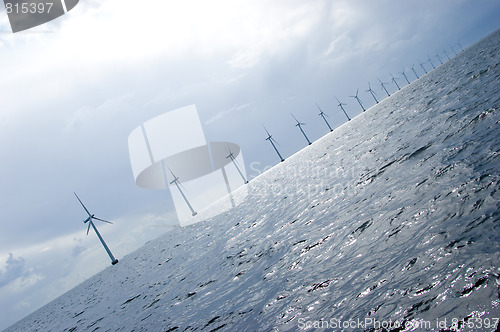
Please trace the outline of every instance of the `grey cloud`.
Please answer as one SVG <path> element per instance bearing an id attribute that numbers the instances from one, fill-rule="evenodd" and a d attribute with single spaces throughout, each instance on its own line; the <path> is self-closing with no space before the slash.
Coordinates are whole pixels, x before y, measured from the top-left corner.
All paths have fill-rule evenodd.
<path id="1" fill-rule="evenodd" d="M 75 257 L 77 257 L 79 255 L 84 251 L 86 250 L 86 248 L 82 246 L 78 245 L 77 245 L 73 248 L 72 252 L 72 256 Z"/>
<path id="2" fill-rule="evenodd" d="M 1 272 L 0 270 L 0 288 L 8 284 L 18 278 L 22 276 L 25 264 L 25 260 L 21 257 L 15 258 L 13 254 L 9 252 L 9 256 L 6 262 L 5 267 L 5 271 Z"/>

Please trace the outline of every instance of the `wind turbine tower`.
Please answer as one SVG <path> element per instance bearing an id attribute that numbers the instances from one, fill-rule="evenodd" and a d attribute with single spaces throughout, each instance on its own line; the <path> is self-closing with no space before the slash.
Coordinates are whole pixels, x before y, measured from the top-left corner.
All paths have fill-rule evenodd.
<path id="1" fill-rule="evenodd" d="M 407 82 L 409 85 L 410 83 L 410 82 L 406 74 L 405 73 L 404 69 L 401 73 Z"/>
<path id="2" fill-rule="evenodd" d="M 228 146 L 229 154 L 225 159 L 230 158 L 240 175 L 245 184 L 249 183 L 248 182 L 248 181 L 244 176 L 239 168 L 233 153 L 232 152 Z"/>
<path id="3" fill-rule="evenodd" d="M 355 96 L 349 96 L 356 99 L 361 107 L 363 111 L 364 113 L 365 111 L 365 110 L 364 106 L 363 106 L 361 101 L 358 96 L 359 89 L 357 89 L 357 92 Z"/>
<path id="4" fill-rule="evenodd" d="M 446 56 L 449 61 L 450 59 L 450 58 L 448 54 L 444 48 L 443 51 L 443 52 Z"/>
<path id="5" fill-rule="evenodd" d="M 419 79 L 419 77 L 414 67 L 414 66 L 413 64 L 411 68 L 417 79 Z"/>
<path id="6" fill-rule="evenodd" d="M 74 193 L 76 197 L 84 209 L 87 213 L 89 217 L 85 220 L 82 222 L 87 223 L 89 223 L 87 231 L 87 235 L 88 235 L 91 225 L 98 237 L 104 248 L 108 254 L 111 260 L 111 264 L 114 265 L 119 262 L 118 261 L 113 255 L 108 247 L 92 221 L 93 219 L 112 224 L 111 222 L 95 217 L 94 214 L 91 214 L 79 198 L 76 193 Z"/>
<path id="7" fill-rule="evenodd" d="M 316 104 L 316 105 L 320 111 L 319 115 L 321 116 L 327 125 L 331 133 L 333 130 L 325 117 L 326 116 L 324 115 L 329 116 L 325 114 L 321 109 L 317 103 Z"/>
<path id="8" fill-rule="evenodd" d="M 276 147 L 274 143 L 277 143 L 272 137 L 265 127 L 264 128 L 265 130 L 268 135 L 269 136 L 265 139 L 269 141 L 278 155 L 282 163 L 284 160 L 283 158 Z"/>
<path id="9" fill-rule="evenodd" d="M 347 118 L 349 122 L 351 120 L 347 113 L 346 112 L 343 107 L 343 105 L 348 105 L 344 103 L 341 103 L 335 96 L 335 98 L 339 103 L 338 105 L 341 109 Z"/>
<path id="10" fill-rule="evenodd" d="M 385 87 L 385 84 L 389 84 L 387 83 L 382 82 L 379 78 L 379 81 L 382 87 L 386 93 L 389 98 L 390 96 L 390 95 L 388 91 Z"/>
<path id="11" fill-rule="evenodd" d="M 371 89 L 370 81 L 369 84 L 369 89 L 364 92 L 370 92 L 370 93 L 378 105 L 379 102 L 375 96 L 375 92 Z"/>
<path id="12" fill-rule="evenodd" d="M 425 63 L 420 62 L 420 59 L 419 61 L 422 69 L 424 70 L 425 74 L 427 74 L 427 71 L 423 65 Z"/>
<path id="13" fill-rule="evenodd" d="M 294 119 L 295 119 L 297 123 L 296 125 L 300 130 L 304 136 L 308 143 L 308 145 L 311 145 L 312 144 L 305 133 L 302 128 L 302 125 L 305 125 L 305 123 L 302 123 L 297 120 L 293 114 L 291 114 Z"/>
<path id="14" fill-rule="evenodd" d="M 168 183 L 173 184 L 175 184 L 181 195 L 191 211 L 193 216 L 197 215 L 197 213 L 193 208 L 186 197 L 181 188 L 180 185 L 179 177 L 176 177 L 172 171 L 172 170 L 169 169 L 170 172 L 174 178 L 174 180 Z"/>
<path id="15" fill-rule="evenodd" d="M 392 74 L 391 72 L 390 74 L 392 79 L 391 79 L 395 84 L 397 86 L 398 90 L 401 90 L 400 87 L 397 82 L 396 79 Z"/>
<path id="16" fill-rule="evenodd" d="M 432 61 L 430 57 L 428 57 L 428 61 L 431 65 L 433 68 L 434 70 L 436 68 Z"/>
<path id="17" fill-rule="evenodd" d="M 443 63 L 438 53 L 436 51 L 436 56 L 440 63 L 440 64 L 444 64 Z"/>

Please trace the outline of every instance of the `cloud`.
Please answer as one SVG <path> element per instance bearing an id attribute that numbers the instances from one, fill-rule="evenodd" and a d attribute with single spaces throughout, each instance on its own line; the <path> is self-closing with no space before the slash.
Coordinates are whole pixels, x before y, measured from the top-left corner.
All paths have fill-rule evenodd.
<path id="1" fill-rule="evenodd" d="M 86 250 L 86 247 L 80 246 L 81 245 L 77 245 L 73 248 L 72 252 L 72 256 L 75 257 L 76 257 L 81 253 Z"/>
<path id="2" fill-rule="evenodd" d="M 9 252 L 9 256 L 6 261 L 3 272 L 0 271 L 0 288 L 23 276 L 23 272 L 25 264 L 25 260 L 21 257 L 15 258 L 13 254 Z"/>
<path id="3" fill-rule="evenodd" d="M 205 124 L 207 125 L 212 123 L 225 117 L 231 113 L 244 109 L 251 105 L 250 103 L 246 103 L 248 104 L 236 105 L 229 109 L 224 110 L 219 112 L 214 116 L 206 121 Z"/>

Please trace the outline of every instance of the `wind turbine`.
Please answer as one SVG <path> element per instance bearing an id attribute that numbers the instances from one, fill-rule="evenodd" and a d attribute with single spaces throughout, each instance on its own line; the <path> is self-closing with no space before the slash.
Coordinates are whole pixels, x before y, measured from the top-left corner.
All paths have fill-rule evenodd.
<path id="1" fill-rule="evenodd" d="M 382 82 L 379 78 L 379 81 L 382 87 L 388 96 L 389 98 L 390 96 L 390 95 L 386 88 L 385 89 L 385 84 L 389 84 L 387 83 Z"/>
<path id="2" fill-rule="evenodd" d="M 363 105 L 362 105 L 361 101 L 358 96 L 359 89 L 357 89 L 357 92 L 355 96 L 349 96 L 356 99 L 360 105 L 364 113 L 365 109 Z"/>
<path id="3" fill-rule="evenodd" d="M 419 77 L 416 71 L 415 70 L 415 69 L 413 64 L 411 68 L 415 75 L 418 80 L 419 78 Z"/>
<path id="4" fill-rule="evenodd" d="M 369 89 L 364 92 L 370 92 L 372 96 L 378 105 L 379 102 L 375 96 L 375 92 L 371 89 L 370 81 L 369 84 Z"/>
<path id="5" fill-rule="evenodd" d="M 417 61 L 419 61 L 421 66 L 425 73 L 426 75 L 427 73 L 427 71 L 423 65 L 423 63 L 419 60 Z"/>
<path id="6" fill-rule="evenodd" d="M 305 125 L 305 123 L 302 123 L 297 120 L 293 114 L 291 114 L 294 119 L 296 120 L 297 124 L 294 126 L 297 126 L 300 130 L 304 136 L 308 143 L 308 145 L 311 145 L 312 144 L 305 133 L 302 128 L 302 125 Z"/>
<path id="7" fill-rule="evenodd" d="M 410 83 L 410 82 L 406 74 L 405 73 L 404 69 L 401 73 L 403 75 L 406 80 L 409 85 Z"/>
<path id="8" fill-rule="evenodd" d="M 348 105 L 344 103 L 341 103 L 335 96 L 335 98 L 339 103 L 338 105 L 341 109 L 347 118 L 349 122 L 351 120 L 347 113 L 346 112 L 343 107 L 343 105 Z"/>
<path id="9" fill-rule="evenodd" d="M 91 214 L 79 198 L 75 192 L 74 193 L 75 195 L 78 200 L 82 206 L 89 216 L 86 220 L 82 221 L 85 223 L 89 223 L 87 231 L 87 235 L 88 235 L 91 225 L 94 230 L 105 249 L 109 256 L 111 260 L 112 265 L 114 265 L 119 262 L 118 261 L 113 255 L 95 226 L 92 220 L 94 220 L 93 219 L 112 224 L 111 222 L 95 217 L 94 214 Z"/>
<path id="10" fill-rule="evenodd" d="M 269 141 L 278 155 L 282 163 L 284 160 L 276 147 L 274 143 L 278 144 L 272 137 L 265 127 L 264 125 L 264 129 L 268 135 L 269 136 L 265 139 Z"/>
<path id="11" fill-rule="evenodd" d="M 249 183 L 248 182 L 248 181 L 244 176 L 239 168 L 233 153 L 232 152 L 228 146 L 229 155 L 225 157 L 227 158 L 225 159 L 230 158 L 234 165 L 238 171 L 245 184 Z"/>
<path id="12" fill-rule="evenodd" d="M 395 84 L 397 86 L 398 90 L 401 90 L 400 87 L 397 82 L 396 79 L 392 74 L 391 72 L 390 74 L 392 79 L 391 79 Z"/>
<path id="13" fill-rule="evenodd" d="M 191 211 L 193 216 L 197 215 L 197 213 L 193 208 L 187 199 L 185 195 L 181 189 L 180 184 L 179 177 L 176 177 L 170 168 L 169 169 L 170 172 L 174 178 L 174 180 L 168 183 L 173 184 L 175 184 L 181 195 Z"/>
<path id="14" fill-rule="evenodd" d="M 454 52 L 452 53 L 455 53 L 455 55 L 458 55 L 454 48 L 450 45 L 449 44 L 450 49 Z"/>
<path id="15" fill-rule="evenodd" d="M 440 64 L 444 64 L 443 63 L 438 53 L 436 51 L 436 56 L 440 63 Z"/>
<path id="16" fill-rule="evenodd" d="M 434 70 L 435 68 L 435 67 L 430 57 L 428 55 L 428 61 L 432 66 Z"/>
<path id="17" fill-rule="evenodd" d="M 331 133 L 333 130 L 325 117 L 326 116 L 324 115 L 329 116 L 323 112 L 317 103 L 316 104 L 316 105 L 320 111 L 319 115 L 321 116 L 327 125 L 330 130 Z"/>
<path id="18" fill-rule="evenodd" d="M 443 49 L 443 53 L 445 54 L 448 59 L 449 61 L 450 59 L 450 58 L 448 54 L 445 49 Z"/>

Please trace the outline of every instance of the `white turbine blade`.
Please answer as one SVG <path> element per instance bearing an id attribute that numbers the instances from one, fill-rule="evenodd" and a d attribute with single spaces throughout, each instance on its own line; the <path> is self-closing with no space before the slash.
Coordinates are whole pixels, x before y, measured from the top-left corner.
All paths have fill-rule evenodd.
<path id="1" fill-rule="evenodd" d="M 90 229 L 91 223 L 92 222 L 90 219 L 89 223 L 86 235 L 88 235 Z"/>
<path id="2" fill-rule="evenodd" d="M 75 195 L 78 200 L 81 204 L 82 206 L 88 214 L 90 217 L 91 215 L 90 213 L 84 205 L 75 192 L 74 193 Z"/>
<path id="3" fill-rule="evenodd" d="M 110 224 L 114 224 L 112 222 L 102 219 L 95 217 L 92 218 L 103 222 L 105 222 Z"/>

